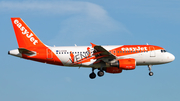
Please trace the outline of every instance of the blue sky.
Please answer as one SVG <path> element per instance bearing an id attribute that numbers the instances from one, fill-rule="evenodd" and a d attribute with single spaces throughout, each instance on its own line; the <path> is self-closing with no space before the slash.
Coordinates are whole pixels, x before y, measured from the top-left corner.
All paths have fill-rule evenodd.
<path id="1" fill-rule="evenodd" d="M 123 100 L 130 101 L 134 100 L 143 101 L 171 101 L 179 101 L 180 87 L 179 73 L 180 69 L 178 64 L 179 58 L 179 45 L 180 29 L 179 31 L 180 23 L 180 0 L 130 0 L 104 0 L 106 1 L 98 0 L 71 0 L 31 0 L 27 1 L 19 0 L 1 0 L 0 3 L 0 33 L 1 37 L 0 42 L 1 47 L 0 70 L 0 101 L 85 101 L 100 100 L 107 101 L 111 100 L 116 101 Z M 55 45 L 58 46 L 72 46 L 75 44 L 79 45 L 77 46 L 90 45 L 90 41 L 96 44 L 103 45 L 142 44 L 150 43 L 149 44 L 161 46 L 171 53 L 175 55 L 176 59 L 172 63 L 161 65 L 152 66 L 152 70 L 155 76 L 149 77 L 149 72 L 147 66 L 136 67 L 136 69 L 131 71 L 124 71 L 120 74 L 110 74 L 106 73 L 102 78 L 98 77 L 93 80 L 89 79 L 89 74 L 92 69 L 55 66 L 22 59 L 8 55 L 7 52 L 18 47 L 10 17 L 21 17 L 44 43 L 51 46 Z"/>

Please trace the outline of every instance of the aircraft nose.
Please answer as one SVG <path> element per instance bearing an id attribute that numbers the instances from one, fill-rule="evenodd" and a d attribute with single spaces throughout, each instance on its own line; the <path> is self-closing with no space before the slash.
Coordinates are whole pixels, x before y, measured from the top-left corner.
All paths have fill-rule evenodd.
<path id="1" fill-rule="evenodd" d="M 170 61 L 174 61 L 175 60 L 175 56 L 172 54 L 170 54 L 169 57 Z"/>

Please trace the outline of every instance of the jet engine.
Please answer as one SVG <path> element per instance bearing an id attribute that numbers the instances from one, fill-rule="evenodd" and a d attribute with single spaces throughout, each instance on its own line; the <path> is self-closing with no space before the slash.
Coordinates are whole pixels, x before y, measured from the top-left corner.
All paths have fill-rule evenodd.
<path id="1" fill-rule="evenodd" d="M 105 71 L 109 73 L 121 73 L 123 69 L 124 70 L 131 70 L 135 69 L 136 65 L 136 63 L 135 59 L 131 58 L 127 58 L 129 59 L 121 59 L 114 61 L 113 61 L 109 63 L 108 62 L 108 66 Z"/>

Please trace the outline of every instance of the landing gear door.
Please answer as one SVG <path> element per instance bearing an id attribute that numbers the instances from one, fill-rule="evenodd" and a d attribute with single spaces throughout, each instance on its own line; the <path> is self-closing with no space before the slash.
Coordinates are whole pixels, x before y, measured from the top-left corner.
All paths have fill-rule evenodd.
<path id="1" fill-rule="evenodd" d="M 154 47 L 152 45 L 150 48 L 149 46 L 150 53 L 150 57 L 155 57 L 156 56 Z"/>
<path id="2" fill-rule="evenodd" d="M 48 48 L 46 50 L 47 55 L 47 59 L 53 59 L 53 55 L 52 51 Z"/>

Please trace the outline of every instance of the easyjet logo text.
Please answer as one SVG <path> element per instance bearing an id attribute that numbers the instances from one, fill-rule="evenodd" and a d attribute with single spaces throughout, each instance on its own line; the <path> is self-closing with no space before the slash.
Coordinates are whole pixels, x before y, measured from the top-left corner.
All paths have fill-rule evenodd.
<path id="1" fill-rule="evenodd" d="M 123 51 L 147 51 L 148 50 L 147 47 L 125 47 L 120 49 Z"/>
<path id="2" fill-rule="evenodd" d="M 29 37 L 30 42 L 32 42 L 35 46 L 38 42 L 39 41 L 34 38 L 32 33 L 29 33 L 27 29 L 23 26 L 22 25 L 17 19 L 15 21 L 14 19 L 14 24 L 18 25 L 17 26 L 21 31 L 24 36 L 25 34 L 28 39 Z"/>

